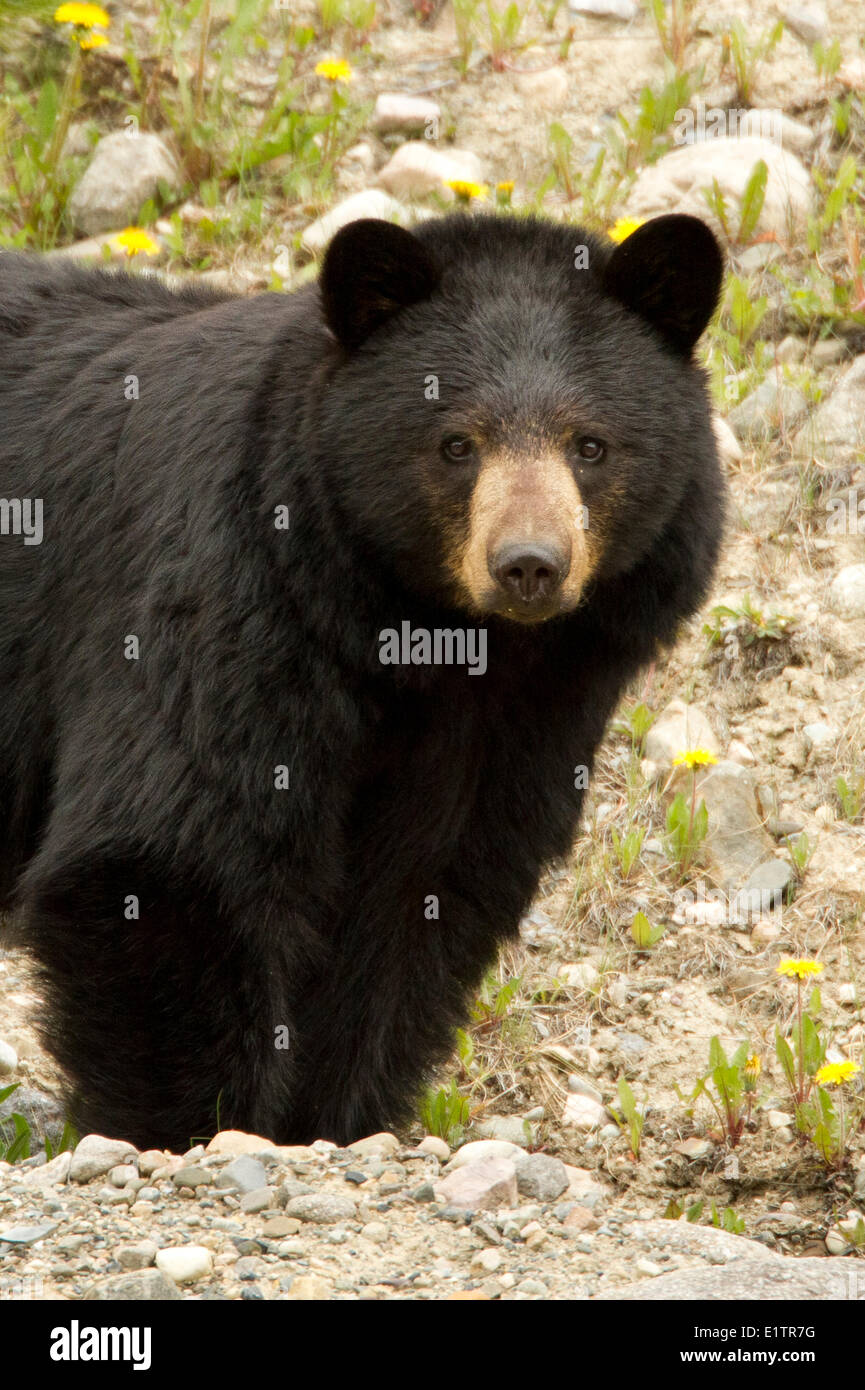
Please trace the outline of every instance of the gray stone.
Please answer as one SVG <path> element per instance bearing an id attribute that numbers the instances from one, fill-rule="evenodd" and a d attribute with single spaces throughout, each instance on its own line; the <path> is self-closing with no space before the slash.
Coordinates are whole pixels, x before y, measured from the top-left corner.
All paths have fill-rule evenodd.
<path id="1" fill-rule="evenodd" d="M 143 204 L 157 196 L 159 183 L 164 182 L 173 193 L 181 192 L 182 179 L 171 151 L 159 136 L 151 133 L 141 133 L 131 136 L 122 131 L 105 136 L 98 142 L 89 165 L 68 200 L 69 213 L 77 231 L 89 236 L 134 223 Z"/>
<path id="2" fill-rule="evenodd" d="M 703 846 L 710 874 L 716 885 L 726 889 L 739 888 L 763 862 L 772 856 L 774 843 L 764 828 L 757 808 L 754 773 L 738 764 L 724 761 L 709 769 L 698 781 L 697 800 L 705 800 L 708 814 L 708 830 Z"/>
<path id="3" fill-rule="evenodd" d="M 515 1162 L 519 1195 L 530 1197 L 541 1202 L 553 1201 L 568 1189 L 569 1179 L 564 1163 L 554 1156 L 541 1154 L 531 1154 Z"/>
<path id="4" fill-rule="evenodd" d="M 773 1258 L 765 1247 L 759 1246 L 764 1258 L 736 1259 L 726 1265 L 704 1269 L 684 1269 L 661 1275 L 652 1280 L 623 1286 L 595 1295 L 591 1301 L 746 1301 L 801 1302 L 865 1300 L 865 1282 L 857 1273 L 855 1264 L 846 1258 Z"/>
<path id="5" fill-rule="evenodd" d="M 776 374 L 772 371 L 755 390 L 730 412 L 728 421 L 742 442 L 767 440 L 776 436 L 782 428 L 786 431 L 792 429 L 802 420 L 808 409 L 808 403 L 803 393 L 793 386 L 778 382 Z"/>
<path id="6" fill-rule="evenodd" d="M 287 1204 L 285 1211 L 287 1217 L 293 1217 L 308 1223 L 328 1225 L 353 1219 L 356 1212 L 356 1205 L 353 1199 L 342 1195 L 324 1192 L 292 1198 Z"/>
<path id="7" fill-rule="evenodd" d="M 810 46 L 818 42 L 823 43 L 829 37 L 829 22 L 827 12 L 823 5 L 794 3 L 787 6 L 783 13 L 784 24 L 805 43 Z"/>
<path id="8" fill-rule="evenodd" d="M 840 570 L 831 583 L 829 591 L 829 604 L 837 614 L 849 620 L 853 620 L 865 618 L 865 564 L 860 563 L 846 566 Z"/>
<path id="9" fill-rule="evenodd" d="M 148 1268 L 154 1264 L 158 1249 L 157 1245 L 153 1241 L 144 1240 L 139 1242 L 120 1246 L 116 1251 L 116 1259 L 123 1269 L 127 1271 L 135 1271 Z"/>
<path id="10" fill-rule="evenodd" d="M 761 911 L 764 904 L 770 908 L 780 908 L 786 900 L 787 891 L 794 881 L 795 875 L 791 865 L 785 860 L 773 857 L 762 862 L 753 872 L 745 883 L 743 891 L 747 894 L 760 893 Z"/>
<path id="11" fill-rule="evenodd" d="M 865 354 L 859 354 L 845 371 L 828 396 L 824 398 L 803 426 L 798 429 L 792 441 L 792 451 L 795 456 L 813 458 L 826 462 L 846 463 L 852 454 L 865 449 Z"/>
<path id="12" fill-rule="evenodd" d="M 274 1207 L 276 1196 L 275 1189 L 268 1187 L 244 1193 L 240 1200 L 240 1209 L 247 1214 L 254 1214 Z"/>
<path id="13" fill-rule="evenodd" d="M 252 1192 L 267 1186 L 267 1173 L 263 1164 L 248 1154 L 242 1154 L 227 1165 L 216 1175 L 215 1184 L 218 1188 L 233 1188 L 242 1193 Z"/>
<path id="14" fill-rule="evenodd" d="M 199 1164 L 190 1164 L 178 1169 L 172 1176 L 172 1181 L 178 1188 L 185 1187 L 193 1188 L 213 1184 L 216 1176 L 213 1170 L 208 1169 Z"/>
<path id="15" fill-rule="evenodd" d="M 27 1245 L 32 1244 L 52 1234 L 59 1226 L 58 1221 L 38 1224 L 13 1226 L 0 1230 L 0 1242 L 18 1245 Z"/>
<path id="16" fill-rule="evenodd" d="M 100 1280 L 90 1288 L 84 1296 L 84 1301 L 175 1301 L 183 1298 L 176 1284 L 159 1269 L 146 1269 L 146 1270 L 111 1276 Z"/>
<path id="17" fill-rule="evenodd" d="M 531 1126 L 519 1116 L 494 1116 L 476 1126 L 478 1131 L 484 1138 L 502 1140 L 513 1144 L 522 1149 L 527 1149 L 532 1141 Z"/>

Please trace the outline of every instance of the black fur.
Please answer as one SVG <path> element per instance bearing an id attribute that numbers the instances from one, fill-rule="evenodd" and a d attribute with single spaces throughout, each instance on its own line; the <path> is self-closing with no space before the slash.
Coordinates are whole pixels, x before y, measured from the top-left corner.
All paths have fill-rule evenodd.
<path id="1" fill-rule="evenodd" d="M 10 255 L 0 257 L 0 495 L 45 499 L 43 544 L 0 535 L 0 902 L 14 909 L 47 989 L 43 1037 L 73 1083 L 72 1114 L 80 1128 L 180 1148 L 220 1122 L 290 1141 L 349 1140 L 404 1120 L 430 1067 L 446 1057 L 470 996 L 531 900 L 544 862 L 569 851 L 581 807 L 573 769 L 589 764 L 624 685 L 704 598 L 720 542 L 722 489 L 703 378 L 689 351 L 715 302 L 720 265 L 714 242 L 671 218 L 660 262 L 657 231 L 636 233 L 626 255 L 578 230 L 511 218 L 455 217 L 423 223 L 413 238 L 378 224 L 339 234 L 319 287 L 247 300 Z M 604 521 L 604 561 L 585 601 L 572 615 L 531 627 L 488 620 L 488 672 L 479 678 L 458 667 L 383 667 L 377 635 L 388 626 L 456 627 L 487 620 L 458 610 L 442 562 L 447 535 L 466 522 L 472 475 L 441 460 L 438 440 L 480 422 L 495 442 L 522 446 L 573 425 L 609 441 L 608 459 L 578 476 L 587 506 Z M 590 269 L 574 269 L 576 245 L 590 246 Z M 276 766 L 290 767 L 290 789 L 275 789 Z M 290 507 L 289 531 L 274 528 L 277 506 Z M 140 400 L 123 398 L 128 375 L 139 378 Z M 128 634 L 139 637 L 140 660 L 123 655 Z M 439 400 L 424 398 L 428 375 L 439 377 Z M 438 921 L 423 914 L 430 894 L 441 901 Z M 129 895 L 140 899 L 140 920 L 126 920 Z M 288 1051 L 273 1045 L 281 1024 L 290 1030 Z M 707 283 L 695 317 L 693 284 Z"/>

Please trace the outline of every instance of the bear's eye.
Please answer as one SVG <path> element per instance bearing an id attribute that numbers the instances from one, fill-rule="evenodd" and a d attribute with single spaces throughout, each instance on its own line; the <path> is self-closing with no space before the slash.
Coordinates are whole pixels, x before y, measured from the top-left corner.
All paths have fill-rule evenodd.
<path id="1" fill-rule="evenodd" d="M 474 442 L 468 436 L 454 435 L 444 439 L 441 446 L 442 455 L 448 460 L 454 462 L 464 462 L 472 458 L 475 452 Z"/>
<path id="2" fill-rule="evenodd" d="M 599 462 L 604 456 L 606 452 L 606 447 L 603 441 L 593 437 L 585 436 L 579 438 L 576 442 L 577 452 L 580 459 L 590 462 Z"/>

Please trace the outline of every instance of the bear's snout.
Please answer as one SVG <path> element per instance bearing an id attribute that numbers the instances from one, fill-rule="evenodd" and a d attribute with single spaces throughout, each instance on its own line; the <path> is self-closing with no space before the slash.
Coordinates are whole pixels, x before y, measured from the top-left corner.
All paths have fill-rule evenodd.
<path id="1" fill-rule="evenodd" d="M 548 608 L 555 599 L 570 566 L 570 555 L 562 545 L 509 542 L 495 548 L 488 556 L 489 573 L 502 591 L 508 604 L 517 603 L 526 616 Z"/>

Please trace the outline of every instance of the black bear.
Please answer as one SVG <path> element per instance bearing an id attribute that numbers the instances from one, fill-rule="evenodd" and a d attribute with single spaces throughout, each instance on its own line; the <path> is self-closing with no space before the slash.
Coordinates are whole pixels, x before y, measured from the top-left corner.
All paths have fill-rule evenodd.
<path id="1" fill-rule="evenodd" d="M 514 936 L 546 862 L 570 850 L 588 767 L 623 687 L 703 600 L 722 531 L 723 489 L 704 377 L 692 351 L 716 304 L 723 266 L 715 239 L 699 220 L 672 215 L 647 222 L 621 244 L 537 219 L 458 213 L 408 231 L 377 220 L 352 223 L 332 240 L 316 286 L 250 299 L 8 254 L 0 260 L 0 896 L 38 964 L 45 995 L 43 1037 L 70 1081 L 70 1114 L 80 1128 L 173 1148 L 229 1124 L 285 1141 L 348 1140 L 405 1121 L 502 941 Z"/>

